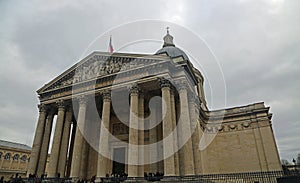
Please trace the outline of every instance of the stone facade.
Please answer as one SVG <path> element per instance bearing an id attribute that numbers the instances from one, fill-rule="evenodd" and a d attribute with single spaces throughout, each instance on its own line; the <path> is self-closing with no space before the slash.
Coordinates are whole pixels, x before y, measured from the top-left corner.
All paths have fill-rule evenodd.
<path id="1" fill-rule="evenodd" d="M 236 108 L 213 111 L 207 109 L 203 86 L 204 79 L 199 70 L 193 67 L 187 56 L 173 44 L 173 39 L 169 34 L 163 39 L 168 41 L 157 55 L 134 54 L 94 52 L 37 91 L 40 99 L 40 112 L 33 145 L 30 164 L 27 173 L 34 173 L 39 176 L 43 173 L 47 173 L 48 177 L 53 177 L 58 175 L 76 178 L 104 177 L 108 174 L 119 172 L 127 172 L 129 177 L 143 177 L 145 172 L 162 172 L 168 176 L 189 175 L 215 173 L 280 170 L 281 166 L 271 125 L 271 115 L 268 108 L 262 103 L 258 103 Z M 47 172 L 45 172 L 46 159 L 51 132 L 54 136 Z M 51 131 L 55 114 L 57 116 L 55 130 Z"/>
<path id="2" fill-rule="evenodd" d="M 17 172 L 19 176 L 25 177 L 30 156 L 31 149 L 29 146 L 17 143 L 16 143 L 0 140 L 0 177 L 4 176 L 4 179 L 7 180 L 12 176 L 16 177 L 15 176 Z"/>

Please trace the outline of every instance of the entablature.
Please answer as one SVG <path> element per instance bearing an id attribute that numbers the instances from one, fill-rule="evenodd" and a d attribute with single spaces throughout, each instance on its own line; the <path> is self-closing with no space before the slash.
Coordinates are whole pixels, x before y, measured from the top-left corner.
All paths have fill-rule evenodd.
<path id="1" fill-rule="evenodd" d="M 89 93 L 93 92 L 114 86 L 114 87 L 129 84 L 133 82 L 150 81 L 162 77 L 171 78 L 172 80 L 176 80 L 180 78 L 185 78 L 190 86 L 193 85 L 193 79 L 187 74 L 185 69 L 171 61 L 170 58 L 166 58 L 163 56 L 152 56 L 148 58 L 144 55 L 134 58 L 127 56 L 118 54 L 113 56 L 93 54 L 72 67 L 64 73 L 37 91 L 40 96 L 40 101 L 42 102 L 50 100 L 54 100 L 60 98 L 70 98 L 71 95 L 82 93 Z M 106 73 L 94 75 L 105 66 L 100 64 L 107 64 L 104 69 Z M 133 59 L 138 63 L 131 63 Z M 87 73 L 88 76 L 85 75 L 81 73 Z M 116 57 L 121 56 L 123 57 Z"/>

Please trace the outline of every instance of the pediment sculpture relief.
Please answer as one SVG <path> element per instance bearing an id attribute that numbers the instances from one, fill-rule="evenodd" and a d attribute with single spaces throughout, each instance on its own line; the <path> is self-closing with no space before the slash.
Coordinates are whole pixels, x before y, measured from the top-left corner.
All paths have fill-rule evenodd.
<path id="1" fill-rule="evenodd" d="M 122 70 L 127 70 L 133 68 L 134 68 L 140 65 L 144 65 L 144 63 L 140 60 L 128 60 L 120 58 L 110 59 L 112 60 L 106 60 L 102 58 L 101 60 L 97 59 L 97 57 L 94 57 L 89 60 L 83 64 L 79 66 L 69 74 L 64 78 L 47 88 L 47 90 L 49 89 L 53 89 L 62 87 L 70 85 L 87 80 L 114 73 L 116 73 Z"/>

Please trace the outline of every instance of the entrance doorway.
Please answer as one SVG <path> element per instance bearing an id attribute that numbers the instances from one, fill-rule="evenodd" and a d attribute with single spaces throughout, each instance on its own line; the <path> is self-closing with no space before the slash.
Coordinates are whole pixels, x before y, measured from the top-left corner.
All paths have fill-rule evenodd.
<path id="1" fill-rule="evenodd" d="M 120 174 L 118 175 L 125 173 L 125 148 L 114 148 L 113 151 L 113 166 L 112 173 L 115 174 Z"/>

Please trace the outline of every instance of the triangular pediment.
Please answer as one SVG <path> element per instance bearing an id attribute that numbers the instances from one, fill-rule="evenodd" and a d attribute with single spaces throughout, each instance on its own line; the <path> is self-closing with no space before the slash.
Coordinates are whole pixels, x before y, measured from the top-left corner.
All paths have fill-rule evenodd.
<path id="1" fill-rule="evenodd" d="M 36 92 L 39 94 L 70 86 L 74 84 L 86 81 L 107 75 L 134 68 L 145 63 L 145 61 L 148 63 L 153 63 L 158 61 L 156 60 L 166 60 L 165 56 L 152 55 L 140 54 L 116 53 L 112 54 L 105 52 L 94 52 L 89 55 L 77 63 L 57 77 L 45 85 Z"/>

